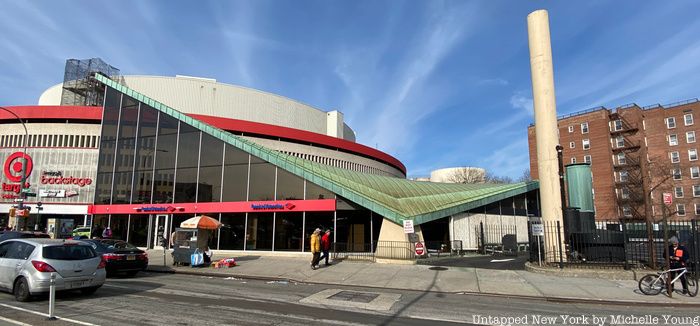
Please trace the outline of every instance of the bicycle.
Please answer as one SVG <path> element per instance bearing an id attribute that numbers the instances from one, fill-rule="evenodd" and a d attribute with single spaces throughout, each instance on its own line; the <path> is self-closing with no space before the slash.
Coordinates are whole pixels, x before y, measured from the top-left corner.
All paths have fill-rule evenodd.
<path id="1" fill-rule="evenodd" d="M 682 277 L 680 276 L 686 275 L 686 279 L 688 288 L 688 295 L 691 297 L 695 297 L 698 292 L 698 280 L 691 274 L 688 271 L 685 267 L 666 270 L 663 270 L 654 274 L 648 274 L 641 278 L 638 284 L 640 291 L 646 295 L 658 295 L 662 290 L 666 289 L 667 279 L 670 272 L 680 272 L 676 277 L 671 280 L 670 284 L 672 285 Z"/>

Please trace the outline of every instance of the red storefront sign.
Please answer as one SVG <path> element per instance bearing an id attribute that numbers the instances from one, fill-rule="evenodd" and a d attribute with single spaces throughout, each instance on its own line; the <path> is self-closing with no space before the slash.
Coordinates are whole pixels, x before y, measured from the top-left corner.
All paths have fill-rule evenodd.
<path id="1" fill-rule="evenodd" d="M 225 202 L 191 203 L 165 204 L 138 204 L 102 205 L 91 205 L 87 211 L 91 214 L 189 214 L 212 213 L 259 212 L 292 212 L 315 211 L 335 211 L 337 202 L 333 199 L 320 199 L 318 200 L 300 200 L 278 201 L 248 202 Z"/>

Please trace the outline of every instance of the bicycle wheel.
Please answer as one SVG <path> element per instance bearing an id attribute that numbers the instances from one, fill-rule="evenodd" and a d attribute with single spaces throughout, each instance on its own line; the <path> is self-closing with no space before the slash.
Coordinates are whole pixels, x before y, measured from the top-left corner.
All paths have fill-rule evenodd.
<path id="1" fill-rule="evenodd" d="M 687 273 L 686 281 L 687 279 L 688 290 L 688 294 L 689 296 L 694 297 L 698 294 L 698 281 L 695 276 L 688 274 Z"/>
<path id="2" fill-rule="evenodd" d="M 663 290 L 664 286 L 664 282 L 663 278 L 656 274 L 647 274 L 639 280 L 638 284 L 640 291 L 646 295 L 657 295 Z"/>

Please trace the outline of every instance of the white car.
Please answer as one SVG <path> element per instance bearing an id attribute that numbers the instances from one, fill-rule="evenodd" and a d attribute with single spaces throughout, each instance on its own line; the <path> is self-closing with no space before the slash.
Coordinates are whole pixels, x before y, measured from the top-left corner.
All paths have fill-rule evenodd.
<path id="1" fill-rule="evenodd" d="M 105 268 L 106 264 L 102 257 L 89 245 L 79 241 L 46 239 L 27 239 L 8 240 L 0 243 L 0 287 L 13 293 L 17 301 L 28 301 L 32 296 L 48 292 L 50 288 L 51 273 L 55 273 L 56 290 L 79 290 L 86 294 L 91 294 L 104 284 L 106 276 Z"/>

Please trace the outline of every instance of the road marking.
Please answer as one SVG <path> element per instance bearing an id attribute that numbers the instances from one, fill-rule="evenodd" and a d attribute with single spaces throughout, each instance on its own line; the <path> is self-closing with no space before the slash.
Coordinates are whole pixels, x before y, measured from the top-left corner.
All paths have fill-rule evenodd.
<path id="1" fill-rule="evenodd" d="M 35 311 L 27 309 L 0 303 L 0 306 L 17 310 L 42 316 L 47 317 L 49 317 L 49 315 L 45 313 Z M 80 321 L 66 318 L 55 316 L 57 319 L 77 324 L 81 325 L 90 326 L 98 326 L 98 325 L 90 323 Z"/>
<path id="2" fill-rule="evenodd" d="M 493 263 L 496 262 L 506 262 L 516 260 L 512 258 L 508 259 L 505 259 L 493 260 L 489 261 Z"/>
<path id="3" fill-rule="evenodd" d="M 17 321 L 7 318 L 0 316 L 0 320 L 3 321 L 13 324 L 17 325 L 26 326 L 31 326 L 31 324 L 28 324 Z"/>
<path id="4" fill-rule="evenodd" d="M 245 309 L 232 307 L 228 306 L 224 306 L 210 305 L 209 308 L 219 309 L 238 312 L 247 313 L 253 313 L 266 316 L 275 317 L 281 317 L 300 320 L 311 322 L 321 322 L 324 324 L 342 325 L 349 326 L 363 326 L 367 324 L 328 319 L 325 318 L 321 319 L 310 317 L 280 313 L 277 313 L 260 310 L 252 309 Z"/>

